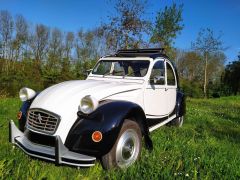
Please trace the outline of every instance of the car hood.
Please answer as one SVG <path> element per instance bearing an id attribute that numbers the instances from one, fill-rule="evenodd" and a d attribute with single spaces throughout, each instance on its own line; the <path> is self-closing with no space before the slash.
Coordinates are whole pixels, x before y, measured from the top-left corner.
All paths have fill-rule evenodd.
<path id="1" fill-rule="evenodd" d="M 111 96 L 122 93 L 130 92 L 136 90 L 141 89 L 142 85 L 143 84 L 135 83 L 110 82 L 109 81 L 87 80 L 77 80 L 73 81 L 69 81 L 57 84 L 46 89 L 39 94 L 34 100 L 30 108 L 40 108 L 48 110 L 56 113 L 61 114 L 58 109 L 58 107 L 63 106 L 68 106 L 75 105 L 74 109 L 77 110 L 79 104 L 81 99 L 86 95 L 90 95 L 100 101 L 107 98 L 111 100 Z M 65 109 L 61 109 L 61 111 L 63 110 Z"/>
<path id="2" fill-rule="evenodd" d="M 133 92 L 138 91 L 142 88 L 142 84 L 140 83 L 113 82 L 109 81 L 89 80 L 76 80 L 72 81 L 68 81 L 50 87 L 41 92 L 34 100 L 29 108 L 38 108 L 52 112 L 58 114 L 61 118 L 61 122 L 59 128 L 60 130 L 62 128 L 66 130 L 66 128 L 70 130 L 71 127 L 77 118 L 78 107 L 82 98 L 87 95 L 90 95 L 100 101 L 106 99 L 111 99 L 112 96 L 115 97 L 120 94 L 126 94 L 121 96 L 121 100 L 129 100 L 129 96 L 128 93 L 132 94 Z M 63 141 L 66 137 L 62 137 Z M 58 134 L 58 130 L 56 133 Z"/>

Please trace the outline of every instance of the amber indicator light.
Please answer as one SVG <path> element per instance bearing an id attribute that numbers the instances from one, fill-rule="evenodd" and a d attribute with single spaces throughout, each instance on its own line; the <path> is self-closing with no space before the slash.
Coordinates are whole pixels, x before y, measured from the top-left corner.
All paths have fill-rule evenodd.
<path id="1" fill-rule="evenodd" d="M 17 114 L 17 119 L 20 120 L 22 116 L 22 112 L 20 110 Z"/>
<path id="2" fill-rule="evenodd" d="M 102 139 L 102 133 L 99 131 L 94 131 L 92 135 L 92 140 L 95 142 L 100 142 Z"/>

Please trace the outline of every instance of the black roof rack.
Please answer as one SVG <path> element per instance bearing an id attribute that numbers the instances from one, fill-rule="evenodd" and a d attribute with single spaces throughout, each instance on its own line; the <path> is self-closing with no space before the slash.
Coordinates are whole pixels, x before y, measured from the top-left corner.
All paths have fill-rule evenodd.
<path id="1" fill-rule="evenodd" d="M 118 50 L 116 54 L 114 54 L 118 57 L 149 57 L 153 58 L 160 57 L 167 57 L 167 56 L 164 52 L 164 48 L 150 48 L 148 49 L 124 49 Z"/>

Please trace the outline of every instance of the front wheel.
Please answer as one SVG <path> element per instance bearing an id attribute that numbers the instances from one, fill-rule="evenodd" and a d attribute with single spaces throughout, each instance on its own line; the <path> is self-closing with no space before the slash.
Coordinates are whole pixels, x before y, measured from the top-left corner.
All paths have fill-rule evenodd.
<path id="1" fill-rule="evenodd" d="M 128 167 L 134 163 L 138 158 L 141 153 L 142 139 L 142 134 L 138 124 L 134 121 L 130 120 L 125 120 L 118 137 L 112 149 L 107 154 L 102 157 L 102 165 L 104 169 L 110 169 L 116 167 L 120 168 L 124 168 Z"/>

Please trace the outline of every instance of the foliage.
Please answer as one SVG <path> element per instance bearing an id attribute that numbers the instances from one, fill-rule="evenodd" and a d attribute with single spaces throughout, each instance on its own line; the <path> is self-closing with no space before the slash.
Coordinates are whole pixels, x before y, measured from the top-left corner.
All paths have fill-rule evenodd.
<path id="1" fill-rule="evenodd" d="M 202 69 L 203 67 L 202 58 L 200 54 L 194 51 L 191 51 L 187 52 L 182 52 L 181 56 L 179 56 L 177 64 L 178 70 L 180 77 L 181 77 L 191 82 L 196 81 L 200 82 L 202 81 L 203 73 Z"/>
<path id="2" fill-rule="evenodd" d="M 150 22 L 143 17 L 146 9 L 146 6 L 147 0 L 118 0 L 115 5 L 115 7 L 116 15 L 112 16 L 109 16 L 109 22 L 103 24 L 104 33 L 106 37 L 107 47 L 114 51 L 115 53 L 116 49 L 119 49 L 138 48 L 144 43 L 143 40 L 143 35 L 147 33 L 149 30 L 150 26 Z"/>
<path id="3" fill-rule="evenodd" d="M 91 69 L 97 61 L 91 60 L 85 61 L 83 62 L 81 61 L 73 63 L 66 58 L 65 57 L 62 61 L 57 64 L 56 63 L 50 68 L 48 63 L 46 64 L 42 64 L 37 61 L 28 60 L 24 60 L 20 62 L 16 61 L 11 61 L 0 59 L 0 82 L 1 96 L 16 96 L 18 93 L 20 88 L 25 87 L 29 87 L 37 91 L 40 91 L 54 84 L 64 81 L 76 79 L 82 79 L 86 78 L 85 69 Z"/>
<path id="4" fill-rule="evenodd" d="M 55 166 L 53 163 L 31 158 L 17 148 L 14 149 L 8 141 L 8 123 L 9 119 L 15 119 L 16 115 L 21 103 L 18 99 L 1 99 L 0 104 L 0 129 L 1 133 L 0 140 L 0 179 L 94 179 L 188 179 L 240 179 L 240 173 L 239 169 L 240 165 L 240 123 L 239 119 L 240 115 L 240 96 L 229 97 L 214 99 L 187 99 L 187 113 L 183 127 L 177 128 L 164 126 L 150 134 L 153 141 L 154 148 L 152 152 L 143 149 L 140 160 L 135 164 L 125 170 L 112 170 L 108 172 L 104 171 L 98 161 L 94 167 L 77 169 L 77 168 L 66 166 Z"/>
<path id="5" fill-rule="evenodd" d="M 204 97 L 206 98 L 208 94 L 209 72 L 210 74 L 211 72 L 209 69 L 209 64 L 213 59 L 216 60 L 221 60 L 221 58 L 210 58 L 220 54 L 224 54 L 220 52 L 223 50 L 224 50 L 223 45 L 223 43 L 221 39 L 221 35 L 220 35 L 216 37 L 211 29 L 207 28 L 205 29 L 201 29 L 196 40 L 196 42 L 192 43 L 192 48 L 200 53 L 201 53 L 202 56 L 205 64 L 204 67 L 204 81 L 203 85 L 204 93 Z M 226 58 L 222 56 L 222 58 L 223 58 L 225 59 Z M 214 65 L 215 67 L 215 62 Z"/>
<path id="6" fill-rule="evenodd" d="M 155 23 L 153 29 L 152 35 L 150 41 L 152 43 L 154 43 L 160 45 L 160 47 L 164 47 L 165 48 L 167 52 L 171 53 L 173 41 L 181 31 L 182 30 L 184 26 L 182 23 L 183 19 L 182 18 L 183 5 L 177 6 L 175 3 L 171 6 L 166 6 L 164 10 L 163 11 L 159 11 L 156 17 Z"/>
<path id="7" fill-rule="evenodd" d="M 240 92 L 240 55 L 239 58 L 237 61 L 234 61 L 226 66 L 224 74 L 222 81 L 224 85 L 228 87 L 228 94 L 231 94 L 238 95 L 236 94 Z"/>
<path id="8" fill-rule="evenodd" d="M 190 81 L 186 79 L 181 79 L 181 83 L 180 86 L 182 91 L 183 89 L 184 94 L 188 97 L 202 98 L 203 97 L 202 88 L 200 83 L 196 81 Z"/>
<path id="9" fill-rule="evenodd" d="M 86 31 L 82 29 L 76 32 L 64 32 L 60 29 L 56 28 L 51 28 L 41 24 L 31 25 L 22 15 L 18 15 L 14 18 L 8 11 L 0 11 L 0 88 L 1 96 L 16 96 L 21 87 L 27 86 L 39 91 L 53 84 L 72 79 L 84 79 L 86 76 L 86 70 L 92 68 L 95 62 L 102 56 L 115 52 L 120 48 L 133 48 L 155 46 L 162 46 L 166 48 L 166 52 L 170 57 L 175 59 L 183 90 L 191 97 L 202 97 L 202 91 L 209 97 L 213 94 L 225 95 L 232 93 L 232 89 L 235 82 L 225 82 L 231 81 L 235 78 L 229 78 L 231 73 L 226 68 L 225 75 L 220 76 L 224 70 L 224 64 L 225 56 L 222 51 L 222 45 L 221 36 L 215 36 L 212 30 L 206 29 L 200 31 L 195 43 L 192 46 L 194 51 L 183 51 L 173 48 L 174 40 L 184 27 L 182 17 L 183 5 L 177 6 L 174 2 L 171 6 L 167 6 L 162 10 L 158 11 L 154 24 L 143 16 L 147 11 L 148 5 L 148 0 L 142 0 L 138 1 L 134 0 L 118 0 L 114 2 L 115 10 L 109 14 L 108 22 L 103 23 L 102 26 L 91 29 Z"/>
<path id="10" fill-rule="evenodd" d="M 2 47 L 2 57 L 5 58 L 11 58 L 11 50 L 10 48 L 11 44 L 11 40 L 13 32 L 13 28 L 14 24 L 12 15 L 7 11 L 5 10 L 1 11 L 0 12 L 0 36 L 3 42 L 0 44 L 2 44 L 1 49 Z"/>

